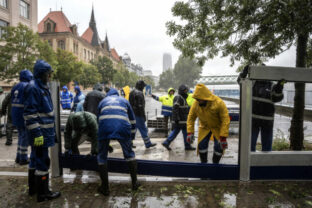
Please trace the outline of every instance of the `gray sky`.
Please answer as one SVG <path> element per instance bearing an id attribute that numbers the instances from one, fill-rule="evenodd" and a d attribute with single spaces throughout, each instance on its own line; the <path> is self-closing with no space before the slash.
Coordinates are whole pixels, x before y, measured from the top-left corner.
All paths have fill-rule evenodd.
<path id="1" fill-rule="evenodd" d="M 112 0 L 108 1 L 100 0 L 38 0 L 38 21 L 40 21 L 47 15 L 51 8 L 53 11 L 62 9 L 64 13 L 72 24 L 77 24 L 79 35 L 82 35 L 84 31 L 88 28 L 93 2 L 96 22 L 98 31 L 101 39 L 105 39 L 105 33 L 107 32 L 110 44 L 110 46 L 116 49 L 120 56 L 127 52 L 130 56 L 133 63 L 141 64 L 145 70 L 152 70 L 154 75 L 158 75 L 162 73 L 162 56 L 164 52 L 172 53 L 173 67 L 181 53 L 171 45 L 173 38 L 169 37 L 166 33 L 165 23 L 173 19 L 171 12 L 171 8 L 176 0 Z M 215 58 L 214 60 L 210 60 L 204 65 L 202 75 L 217 75 L 236 74 L 237 65 L 230 67 L 230 63 L 228 58 Z M 283 54 L 268 62 L 267 65 L 288 66 L 295 66 L 295 49 L 291 50 Z"/>

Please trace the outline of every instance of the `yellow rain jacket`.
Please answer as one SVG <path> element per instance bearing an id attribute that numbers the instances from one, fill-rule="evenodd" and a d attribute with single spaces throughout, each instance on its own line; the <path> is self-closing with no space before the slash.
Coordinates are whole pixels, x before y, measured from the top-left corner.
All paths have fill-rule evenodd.
<path id="1" fill-rule="evenodd" d="M 125 100 L 126 98 L 129 102 L 130 87 L 129 86 L 125 86 L 124 88 L 123 86 L 123 90 L 125 94 Z"/>
<path id="2" fill-rule="evenodd" d="M 229 129 L 230 119 L 227 108 L 225 104 L 222 99 L 217 96 L 212 94 L 207 87 L 203 84 L 197 84 L 193 97 L 194 99 L 207 100 L 208 102 L 205 107 L 200 107 L 198 101 L 195 100 L 190 110 L 187 121 L 187 133 L 194 133 L 194 127 L 195 121 L 198 116 L 199 120 L 198 145 L 208 134 L 211 130 L 214 137 L 219 140 L 221 136 L 228 137 Z"/>
<path id="3" fill-rule="evenodd" d="M 186 99 L 189 106 L 191 107 L 195 100 L 192 96 L 193 96 L 193 93 L 189 93 L 187 99 Z"/>

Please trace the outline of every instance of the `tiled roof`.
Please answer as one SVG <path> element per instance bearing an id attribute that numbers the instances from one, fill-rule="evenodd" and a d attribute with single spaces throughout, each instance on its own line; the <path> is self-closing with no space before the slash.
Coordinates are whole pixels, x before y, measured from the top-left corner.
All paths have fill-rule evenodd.
<path id="1" fill-rule="evenodd" d="M 119 62 L 120 60 L 120 58 L 117 52 L 113 47 L 111 50 L 111 54 L 114 59 Z"/>
<path id="2" fill-rule="evenodd" d="M 92 43 L 93 31 L 89 26 L 88 29 L 85 31 L 81 37 L 87 41 L 87 42 L 91 44 Z"/>
<path id="3" fill-rule="evenodd" d="M 47 19 L 51 19 L 52 21 L 56 23 L 55 33 L 56 32 L 72 32 L 70 28 L 71 26 L 71 24 L 67 18 L 62 11 L 51 11 L 42 19 L 38 25 L 38 33 L 42 33 L 44 30 L 44 23 Z"/>

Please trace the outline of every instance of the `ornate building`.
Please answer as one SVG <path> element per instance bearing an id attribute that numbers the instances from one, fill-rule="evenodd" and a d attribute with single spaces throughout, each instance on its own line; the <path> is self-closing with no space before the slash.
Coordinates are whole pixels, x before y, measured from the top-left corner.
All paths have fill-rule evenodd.
<path id="1" fill-rule="evenodd" d="M 92 7 L 91 18 L 89 24 L 89 26 L 80 37 L 77 31 L 77 25 L 69 23 L 70 22 L 62 11 L 50 11 L 40 22 L 38 26 L 38 31 L 39 35 L 43 40 L 47 40 L 51 46 L 55 51 L 59 48 L 68 51 L 72 52 L 78 59 L 87 63 L 93 59 L 99 56 L 105 56 L 110 57 L 114 64 L 116 66 L 120 61 L 119 57 L 115 49 L 110 50 L 107 33 L 104 42 L 100 39 L 96 25 L 93 8 Z"/>

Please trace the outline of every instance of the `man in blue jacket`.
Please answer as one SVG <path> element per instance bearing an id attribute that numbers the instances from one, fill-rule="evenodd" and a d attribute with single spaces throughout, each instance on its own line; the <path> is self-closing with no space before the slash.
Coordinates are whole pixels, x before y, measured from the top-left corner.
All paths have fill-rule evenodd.
<path id="1" fill-rule="evenodd" d="M 83 106 L 85 98 L 85 96 L 81 91 L 79 86 L 77 84 L 74 89 L 76 94 L 74 98 L 73 103 L 72 111 L 75 112 L 82 111 Z"/>
<path id="2" fill-rule="evenodd" d="M 28 141 L 27 134 L 24 122 L 23 114 L 24 110 L 24 106 L 25 98 L 24 90 L 32 79 L 33 79 L 33 75 L 29 70 L 25 69 L 20 72 L 20 77 L 19 75 L 20 82 L 12 88 L 11 93 L 11 107 L 12 121 L 13 125 L 17 127 L 18 133 L 18 139 L 17 152 L 15 162 L 21 164 L 19 165 L 24 165 L 29 163 L 28 158 L 27 151 L 28 153 Z"/>
<path id="3" fill-rule="evenodd" d="M 54 199 L 60 196 L 60 192 L 53 192 L 49 190 L 49 171 L 50 161 L 48 148 L 55 145 L 55 128 L 54 121 L 55 121 L 52 101 L 50 92 L 47 85 L 51 77 L 53 71 L 50 65 L 46 62 L 38 59 L 34 66 L 34 76 L 35 80 L 29 84 L 25 90 L 26 98 L 24 105 L 24 117 L 29 139 L 29 143 L 31 146 L 31 154 L 30 159 L 28 180 L 29 182 L 29 195 L 37 194 L 37 202 Z"/>
<path id="4" fill-rule="evenodd" d="M 109 195 L 108 173 L 107 162 L 107 157 L 109 145 L 110 140 L 117 140 L 121 145 L 124 157 L 129 163 L 129 168 L 132 181 L 132 190 L 137 190 L 140 185 L 137 182 L 137 163 L 135 159 L 135 154 L 132 148 L 132 144 L 131 140 L 134 138 L 136 129 L 136 124 L 134 113 L 129 103 L 125 98 L 119 97 L 118 91 L 112 87 L 104 99 L 100 103 L 98 107 L 98 119 L 99 123 L 98 134 L 98 138 L 99 152 L 97 157 L 98 161 L 100 175 L 102 183 L 98 190 L 98 191 L 104 195 Z"/>
<path id="5" fill-rule="evenodd" d="M 61 101 L 61 103 L 62 109 L 66 110 L 70 110 L 71 108 L 71 104 L 73 100 L 73 95 L 70 91 L 69 93 L 67 86 L 64 85 L 62 89 L 62 91 L 60 95 Z"/>

